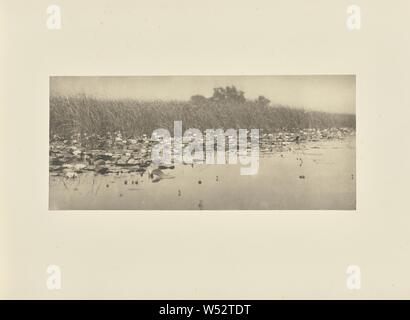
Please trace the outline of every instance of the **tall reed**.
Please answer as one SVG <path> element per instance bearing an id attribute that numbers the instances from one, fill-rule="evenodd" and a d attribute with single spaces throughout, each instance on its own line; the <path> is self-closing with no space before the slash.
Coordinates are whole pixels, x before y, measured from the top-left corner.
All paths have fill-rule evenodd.
<path id="1" fill-rule="evenodd" d="M 96 134 L 103 135 L 109 132 L 121 131 L 125 136 L 139 136 L 143 134 L 150 135 L 156 128 L 165 128 L 172 132 L 174 120 L 181 120 L 184 128 L 197 128 L 201 130 L 216 128 L 226 129 L 231 128 L 237 129 L 242 128 L 257 128 L 272 132 L 280 130 L 288 130 L 308 128 L 344 127 L 355 128 L 355 114 L 337 114 L 315 111 L 307 111 L 303 109 L 265 103 L 261 103 L 257 100 L 246 100 L 238 102 L 226 101 L 214 101 L 210 99 L 199 101 L 144 101 L 128 99 L 99 99 L 83 95 L 65 97 L 61 96 L 50 96 L 50 137 L 56 134 L 62 137 L 68 137 L 79 133 Z"/>

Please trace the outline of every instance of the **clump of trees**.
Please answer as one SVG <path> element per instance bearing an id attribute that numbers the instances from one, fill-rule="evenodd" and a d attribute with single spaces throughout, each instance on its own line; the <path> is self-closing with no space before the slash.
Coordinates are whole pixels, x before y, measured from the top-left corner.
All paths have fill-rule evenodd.
<path id="1" fill-rule="evenodd" d="M 239 90 L 234 86 L 229 86 L 225 87 L 218 87 L 213 89 L 213 94 L 209 99 L 201 95 L 193 95 L 190 100 L 190 102 L 197 105 L 201 105 L 209 103 L 225 104 L 234 104 L 239 105 L 243 104 L 247 102 L 247 100 L 243 91 Z M 260 105 L 265 106 L 269 104 L 271 101 L 263 96 L 259 96 L 255 101 Z"/>
<path id="2" fill-rule="evenodd" d="M 172 131 L 174 120 L 182 120 L 184 130 L 190 128 L 197 128 L 201 130 L 216 128 L 229 129 L 250 128 L 257 128 L 272 132 L 283 130 L 291 130 L 307 128 L 344 127 L 355 128 L 355 115 L 349 114 L 335 114 L 313 111 L 272 104 L 270 100 L 263 96 L 253 100 L 246 99 L 243 91 L 239 90 L 234 86 L 214 88 L 212 96 L 193 95 L 189 101 L 144 101 L 128 99 L 99 99 L 83 95 L 70 97 L 50 96 L 50 135 L 69 136 L 76 133 L 99 134 L 104 134 L 121 130 L 125 135 L 134 136 L 145 134 L 150 135 L 156 128 L 165 128 Z"/>

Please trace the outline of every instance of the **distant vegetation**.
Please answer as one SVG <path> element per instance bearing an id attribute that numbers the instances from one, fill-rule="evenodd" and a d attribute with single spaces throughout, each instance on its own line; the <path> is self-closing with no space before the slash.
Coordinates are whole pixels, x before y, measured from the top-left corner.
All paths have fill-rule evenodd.
<path id="1" fill-rule="evenodd" d="M 127 136 L 151 135 L 152 131 L 158 128 L 166 128 L 172 133 L 174 120 L 182 120 L 184 128 L 197 128 L 201 130 L 216 128 L 228 129 L 251 128 L 259 128 L 270 132 L 308 128 L 346 127 L 355 128 L 355 115 L 349 114 L 335 114 L 294 108 L 272 104 L 267 98 L 260 96 L 254 100 L 246 99 L 244 93 L 233 86 L 222 88 L 215 88 L 212 96 L 208 98 L 201 95 L 193 95 L 189 101 L 144 101 L 128 99 L 99 99 L 83 95 L 66 97 L 62 96 L 50 96 L 50 136 L 55 134 L 65 137 L 80 133 L 104 135 L 108 132 L 120 131 Z"/>

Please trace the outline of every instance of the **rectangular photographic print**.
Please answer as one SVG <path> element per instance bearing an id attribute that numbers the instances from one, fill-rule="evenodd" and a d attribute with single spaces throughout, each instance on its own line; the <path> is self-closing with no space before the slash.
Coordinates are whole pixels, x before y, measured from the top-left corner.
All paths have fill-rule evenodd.
<path id="1" fill-rule="evenodd" d="M 49 210 L 356 210 L 356 79 L 355 75 L 294 75 L 286 76 L 50 76 L 49 169 Z"/>

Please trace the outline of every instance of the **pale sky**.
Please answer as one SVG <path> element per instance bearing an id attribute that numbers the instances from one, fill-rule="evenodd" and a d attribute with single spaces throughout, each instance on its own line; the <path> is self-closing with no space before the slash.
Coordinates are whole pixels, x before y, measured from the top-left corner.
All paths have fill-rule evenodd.
<path id="1" fill-rule="evenodd" d="M 245 92 L 245 98 L 252 99 L 262 95 L 270 99 L 272 103 L 286 105 L 292 107 L 302 107 L 306 109 L 340 113 L 355 113 L 356 87 L 355 75 L 303 75 L 301 76 L 134 76 L 112 76 L 96 77 L 92 76 L 66 77 L 50 77 L 50 94 L 69 95 L 84 94 L 99 98 L 127 98 L 145 100 L 189 100 L 192 95 L 199 94 L 210 97 L 215 87 L 235 86 Z"/>

